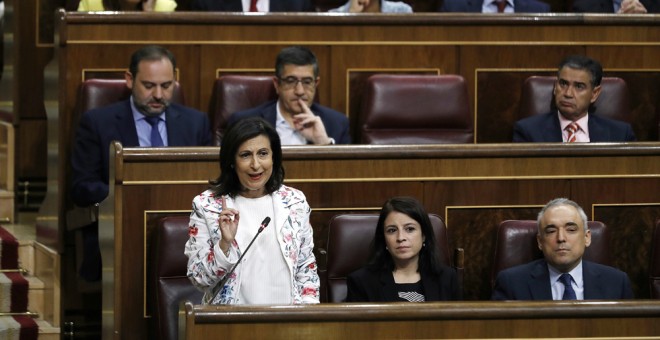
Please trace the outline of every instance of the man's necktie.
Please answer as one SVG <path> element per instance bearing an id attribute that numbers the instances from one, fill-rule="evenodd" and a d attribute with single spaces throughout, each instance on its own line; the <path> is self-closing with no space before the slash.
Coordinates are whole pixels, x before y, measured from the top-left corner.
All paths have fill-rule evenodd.
<path id="1" fill-rule="evenodd" d="M 507 1 L 505 0 L 496 0 L 495 3 L 497 5 L 498 13 L 503 13 L 506 7 L 507 3 Z"/>
<path id="2" fill-rule="evenodd" d="M 567 273 L 563 273 L 559 278 L 559 280 L 565 287 L 563 295 L 562 300 L 575 300 L 577 299 L 576 294 L 572 286 L 572 276 Z"/>
<path id="3" fill-rule="evenodd" d="M 251 0 L 250 2 L 250 6 L 249 11 L 252 12 L 258 12 L 257 5 L 256 7 L 257 3 L 258 0 Z"/>
<path id="4" fill-rule="evenodd" d="M 164 144 L 161 136 L 158 129 L 158 123 L 160 119 L 160 117 L 145 117 L 145 119 L 151 126 L 152 127 L 151 132 L 151 147 L 160 147 L 164 146 Z"/>
<path id="5" fill-rule="evenodd" d="M 579 125 L 575 122 L 571 122 L 565 129 L 568 133 L 567 137 L 566 142 L 571 143 L 576 142 L 576 134 L 579 129 Z"/>

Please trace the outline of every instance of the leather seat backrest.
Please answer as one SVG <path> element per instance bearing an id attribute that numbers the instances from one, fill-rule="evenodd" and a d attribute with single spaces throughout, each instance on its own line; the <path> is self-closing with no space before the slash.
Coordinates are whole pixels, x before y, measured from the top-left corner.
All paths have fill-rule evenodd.
<path id="1" fill-rule="evenodd" d="M 151 311 L 153 326 L 151 330 L 157 339 L 174 340 L 178 338 L 178 314 L 180 302 L 188 300 L 196 304 L 201 303 L 203 293 L 195 288 L 187 277 L 187 265 L 188 259 L 184 252 L 185 244 L 188 240 L 189 216 L 167 216 L 159 220 L 151 242 L 149 259 L 151 266 L 150 280 L 153 288 L 147 293 L 151 295 L 152 307 Z"/>
<path id="2" fill-rule="evenodd" d="M 500 223 L 497 232 L 491 277 L 491 285 L 493 284 L 497 275 L 500 271 L 510 267 L 527 263 L 537 259 L 543 258 L 543 254 L 539 248 L 536 237 L 538 228 L 536 220 L 507 220 Z M 586 260 L 607 265 L 611 265 L 609 246 L 609 235 L 606 227 L 602 222 L 594 221 L 588 221 L 588 226 L 591 231 L 591 242 L 590 246 L 586 248 L 583 258 Z"/>
<path id="3" fill-rule="evenodd" d="M 467 89 L 463 78 L 456 75 L 393 75 L 377 74 L 367 79 L 362 111 L 361 142 L 367 144 L 423 144 L 474 143 L 474 129 L 469 107 Z"/>
<path id="4" fill-rule="evenodd" d="M 364 266 L 367 262 L 379 215 L 375 214 L 341 214 L 333 217 L 330 222 L 327 246 L 327 285 L 329 302 L 342 302 L 347 296 L 346 277 L 352 272 Z M 451 266 L 446 226 L 440 217 L 434 214 L 429 214 L 440 253 L 440 260 L 443 265 Z"/>
<path id="5" fill-rule="evenodd" d="M 220 77 L 215 81 L 209 111 L 209 115 L 213 134 L 214 144 L 219 145 L 229 118 L 231 114 L 244 110 L 256 107 L 269 101 L 277 99 L 278 96 L 273 84 L 273 77 L 262 75 L 227 75 Z"/>
<path id="6" fill-rule="evenodd" d="M 629 100 L 629 93 L 627 85 L 623 79 L 615 77 L 603 77 L 601 81 L 601 93 L 590 111 L 593 114 L 613 119 L 624 121 L 631 123 L 632 118 Z M 554 103 L 553 89 L 556 80 L 556 76 L 533 76 L 526 79 L 523 86 L 519 111 L 519 118 L 523 118 L 534 115 L 547 113 L 556 110 Z"/>

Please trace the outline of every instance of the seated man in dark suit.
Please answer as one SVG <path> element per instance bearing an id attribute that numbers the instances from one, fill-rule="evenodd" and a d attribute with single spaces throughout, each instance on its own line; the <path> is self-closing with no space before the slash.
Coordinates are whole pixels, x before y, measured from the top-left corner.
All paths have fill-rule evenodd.
<path id="1" fill-rule="evenodd" d="M 440 4 L 438 11 L 441 12 L 462 12 L 485 13 L 545 13 L 550 12 L 550 6 L 545 2 L 537 0 L 445 0 L 439 2 Z"/>
<path id="2" fill-rule="evenodd" d="M 82 116 L 76 134 L 72 154 L 72 181 L 71 196 L 75 204 L 80 207 L 89 207 L 102 201 L 108 196 L 109 164 L 109 147 L 112 141 L 119 141 L 126 147 L 193 146 L 204 146 L 211 145 L 211 130 L 207 116 L 202 112 L 170 102 L 174 90 L 176 61 L 171 52 L 159 46 L 146 46 L 135 52 L 131 58 L 129 70 L 125 74 L 126 83 L 132 94 L 129 99 L 101 108 L 90 110 Z M 98 262 L 100 254 L 89 254 L 85 253 L 81 274 L 89 281 L 100 280 L 100 266 L 86 261 Z M 98 252 L 97 226 L 95 222 L 84 229 L 84 241 L 93 243 L 86 248 L 85 252 Z M 89 268 L 93 268 L 93 272 L 85 271 Z"/>
<path id="3" fill-rule="evenodd" d="M 572 5 L 572 11 L 582 13 L 606 13 L 629 14 L 660 13 L 660 0 L 575 0 Z"/>
<path id="4" fill-rule="evenodd" d="M 258 107 L 232 114 L 229 118 L 229 124 L 243 118 L 256 116 L 264 119 L 275 127 L 280 137 L 282 145 L 295 145 L 314 144 L 318 145 L 339 144 L 350 144 L 348 119 L 345 115 L 332 109 L 314 103 L 315 92 L 320 82 L 318 62 L 316 57 L 308 48 L 297 46 L 284 48 L 278 55 L 276 60 L 275 75 L 273 82 L 279 99 L 268 102 Z"/>
<path id="5" fill-rule="evenodd" d="M 596 60 L 583 56 L 569 56 L 560 63 L 556 82 L 553 89 L 554 103 L 558 111 L 524 118 L 515 123 L 514 127 L 513 142 L 623 142 L 636 140 L 632 127 L 627 123 L 589 114 L 589 109 L 601 93 L 602 67 Z"/>
<path id="6" fill-rule="evenodd" d="M 591 235 L 587 225 L 587 217 L 582 208 L 573 201 L 563 198 L 551 200 L 538 215 L 538 226 L 537 243 L 544 255 L 544 259 L 536 260 L 527 264 L 517 266 L 501 271 L 497 276 L 492 295 L 492 300 L 576 300 L 599 299 L 632 299 L 633 295 L 630 283 L 626 274 L 614 268 L 583 260 L 584 249 L 591 244 Z"/>
<path id="7" fill-rule="evenodd" d="M 191 4 L 191 10 L 196 11 L 214 11 L 237 12 L 314 12 L 315 8 L 312 0 L 193 0 Z"/>

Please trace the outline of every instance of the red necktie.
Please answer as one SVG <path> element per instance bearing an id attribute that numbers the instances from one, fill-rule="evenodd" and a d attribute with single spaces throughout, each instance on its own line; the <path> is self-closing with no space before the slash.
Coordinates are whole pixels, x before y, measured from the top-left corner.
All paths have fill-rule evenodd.
<path id="1" fill-rule="evenodd" d="M 250 5 L 249 11 L 252 12 L 258 12 L 257 7 L 257 1 L 259 0 L 251 0 Z"/>
<path id="2" fill-rule="evenodd" d="M 567 137 L 566 142 L 571 143 L 576 142 L 576 133 L 579 129 L 579 125 L 575 122 L 571 122 L 565 129 L 568 133 Z"/>
<path id="3" fill-rule="evenodd" d="M 505 8 L 506 8 L 507 2 L 506 0 L 496 0 L 495 3 L 496 4 L 498 9 L 498 13 L 503 13 Z"/>

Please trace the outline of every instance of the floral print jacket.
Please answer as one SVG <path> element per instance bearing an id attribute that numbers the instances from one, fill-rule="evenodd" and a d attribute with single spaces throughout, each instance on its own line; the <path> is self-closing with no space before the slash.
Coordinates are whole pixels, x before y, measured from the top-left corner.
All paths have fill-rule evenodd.
<path id="1" fill-rule="evenodd" d="M 228 258 L 219 247 L 221 236 L 218 221 L 222 208 L 220 196 L 216 196 L 212 191 L 207 190 L 194 198 L 189 227 L 189 239 L 185 246 L 185 253 L 188 258 L 187 276 L 198 289 L 204 292 L 203 304 L 237 304 L 241 280 L 241 265 L 238 265 L 216 298 L 212 302 L 212 290 L 236 262 L 243 252 L 235 240 L 230 248 Z M 292 297 L 293 304 L 310 303 L 319 303 L 319 295 L 320 281 L 317 272 L 316 260 L 313 251 L 313 234 L 309 219 L 311 210 L 303 193 L 296 189 L 282 185 L 278 190 L 272 193 L 274 205 L 274 217 L 271 226 L 275 226 L 282 253 L 288 265 L 293 288 Z M 230 197 L 226 197 L 227 207 L 234 207 L 234 200 Z"/>

